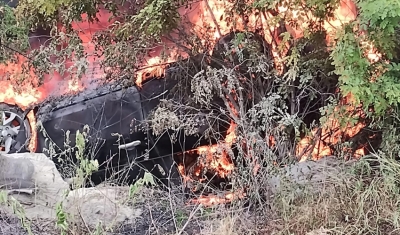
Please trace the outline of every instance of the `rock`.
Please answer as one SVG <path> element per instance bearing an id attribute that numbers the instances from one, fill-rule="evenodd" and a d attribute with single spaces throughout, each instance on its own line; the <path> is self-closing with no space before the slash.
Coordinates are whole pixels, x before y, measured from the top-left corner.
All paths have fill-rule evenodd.
<path id="1" fill-rule="evenodd" d="M 75 216 L 76 221 L 80 221 L 79 220 L 90 227 L 96 227 L 101 222 L 102 226 L 110 227 L 117 225 L 123 222 L 131 222 L 142 213 L 140 209 L 134 210 L 129 205 L 124 205 L 124 201 L 128 198 L 129 187 L 106 187 L 99 186 L 91 188 L 83 188 L 72 191 L 68 194 L 67 200 L 65 206 L 67 212 Z"/>
<path id="2" fill-rule="evenodd" d="M 123 200 L 127 198 L 129 187 L 98 186 L 91 188 L 84 188 L 70 191 L 68 183 L 63 180 L 54 163 L 43 154 L 35 153 L 20 153 L 16 154 L 5 154 L 1 155 L 0 164 L 0 176 L 12 176 L 19 179 L 30 181 L 34 187 L 17 187 L 18 193 L 11 195 L 21 204 L 25 211 L 25 216 L 31 220 L 56 220 L 56 204 L 62 200 L 64 211 L 70 214 L 73 223 L 83 222 L 87 226 L 92 227 L 96 227 L 100 221 L 106 226 L 118 225 L 121 222 L 132 222 L 135 218 L 141 214 L 141 210 L 134 210 L 128 206 L 123 204 Z M 12 208 L 6 208 L 0 207 L 8 213 L 12 214 Z"/>
<path id="3" fill-rule="evenodd" d="M 336 181 L 339 179 L 345 179 L 348 174 L 347 174 L 346 170 L 353 165 L 356 161 L 349 161 L 345 162 L 333 156 L 329 156 L 316 161 L 309 160 L 302 162 L 298 162 L 283 168 L 281 172 L 270 177 L 268 184 L 269 184 L 268 196 L 271 196 L 285 187 L 282 187 L 284 183 L 290 183 L 292 187 L 293 185 L 304 186 L 310 186 L 315 194 L 327 186 L 327 183 Z M 299 188 L 298 192 L 302 192 L 302 188 Z"/>
<path id="4" fill-rule="evenodd" d="M 34 166 L 31 160 L 25 157 L 23 158 L 16 158 L 11 156 L 7 156 L 0 154 L 0 188 L 3 189 L 12 190 L 25 189 L 26 192 L 31 192 L 35 186 L 33 180 Z"/>
<path id="5" fill-rule="evenodd" d="M 3 162 L 11 164 L 13 169 L 5 169 L 8 165 L 1 165 L 0 172 L 4 173 L 17 175 L 25 179 L 31 178 L 31 182 L 33 182 L 34 188 L 30 188 L 35 191 L 30 191 L 30 189 L 22 187 L 23 189 L 17 191 L 26 193 L 15 194 L 11 195 L 18 200 L 23 207 L 27 218 L 30 219 L 56 219 L 56 203 L 63 199 L 63 195 L 69 188 L 68 184 L 63 180 L 56 168 L 54 163 L 43 154 L 39 153 L 19 153 L 17 154 L 2 154 Z M 30 177 L 29 176 L 33 165 L 33 171 Z M 20 166 L 20 171 L 17 170 L 16 166 Z M 33 194 L 29 196 L 29 192 L 33 192 Z M 7 210 L 11 212 L 11 207 Z M 4 159 L 8 159 L 5 162 Z"/>

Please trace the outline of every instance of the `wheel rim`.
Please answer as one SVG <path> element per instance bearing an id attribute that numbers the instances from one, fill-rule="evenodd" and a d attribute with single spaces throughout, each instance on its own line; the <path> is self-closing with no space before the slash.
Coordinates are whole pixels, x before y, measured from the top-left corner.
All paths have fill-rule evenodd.
<path id="1" fill-rule="evenodd" d="M 23 143 L 19 143 L 22 147 L 25 143 L 28 138 L 28 128 L 25 123 L 22 117 L 19 115 L 11 111 L 0 111 L 0 151 L 4 153 L 9 153 L 13 144 L 17 142 L 16 139 L 18 135 L 22 132 L 26 132 L 25 133 L 24 135 L 25 139 Z"/>

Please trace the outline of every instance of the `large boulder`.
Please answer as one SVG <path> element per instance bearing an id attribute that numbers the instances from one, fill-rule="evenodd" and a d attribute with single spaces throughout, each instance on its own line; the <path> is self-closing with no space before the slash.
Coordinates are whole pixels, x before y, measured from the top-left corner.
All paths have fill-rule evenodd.
<path id="1" fill-rule="evenodd" d="M 356 160 L 344 161 L 333 156 L 327 156 L 316 161 L 308 160 L 309 161 L 297 162 L 283 168 L 279 171 L 269 177 L 268 184 L 267 196 L 270 197 L 282 190 L 294 190 L 298 193 L 302 193 L 306 187 L 312 193 L 316 193 L 320 192 L 336 182 L 338 182 L 347 178 L 351 178 L 351 172 L 349 171 L 357 161 Z M 297 189 L 292 188 L 297 186 Z"/>
<path id="2" fill-rule="evenodd" d="M 65 192 L 69 189 L 69 185 L 64 181 L 59 173 L 56 169 L 54 163 L 43 154 L 33 153 L 20 153 L 18 154 L 4 154 L 0 155 L 1 161 L 0 170 L 2 178 L 9 183 L 10 183 L 6 178 L 15 178 L 21 181 L 19 185 L 12 185 L 6 189 L 9 195 L 15 198 L 22 204 L 26 214 L 26 217 L 30 219 L 49 219 L 56 218 L 56 212 L 55 207 L 57 202 L 61 201 Z M 26 182 L 32 182 L 31 186 Z M 25 185 L 21 183 L 26 183 Z"/>
<path id="3" fill-rule="evenodd" d="M 85 188 L 69 191 L 69 184 L 63 180 L 54 163 L 43 154 L 37 153 L 19 153 L 17 154 L 4 154 L 0 155 L 0 183 L 7 183 L 8 187 L 0 187 L 8 193 L 10 197 L 14 197 L 22 206 L 24 210 L 26 218 L 33 220 L 56 220 L 57 203 L 62 202 L 64 212 L 70 215 L 69 222 L 77 223 L 82 222 L 87 226 L 94 227 L 101 221 L 103 225 L 108 226 L 117 225 L 122 222 L 131 221 L 139 215 L 141 211 L 135 211 L 124 203 L 122 199 L 126 199 L 129 191 L 129 187 L 123 187 L 101 186 L 90 188 Z M 8 207 L 0 205 L 0 209 L 11 214 L 13 210 L 12 206 Z"/>
<path id="4" fill-rule="evenodd" d="M 94 227 L 101 225 L 110 228 L 120 224 L 121 223 L 133 223 L 135 219 L 142 214 L 141 209 L 134 209 L 126 204 L 128 197 L 129 187 L 122 187 L 98 186 L 91 188 L 83 188 L 72 191 L 67 195 L 65 206 L 66 211 L 72 215 L 75 222 L 85 224 Z"/>
<path id="5" fill-rule="evenodd" d="M 30 159 L 26 158 L 20 158 L 8 157 L 0 154 L 0 188 L 8 190 L 13 190 L 32 189 L 36 187 L 33 180 L 33 175 L 35 167 Z"/>

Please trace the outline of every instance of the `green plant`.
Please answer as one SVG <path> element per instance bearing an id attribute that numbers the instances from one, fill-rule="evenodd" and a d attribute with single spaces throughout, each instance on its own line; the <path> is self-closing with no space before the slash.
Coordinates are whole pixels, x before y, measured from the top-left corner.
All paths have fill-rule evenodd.
<path id="1" fill-rule="evenodd" d="M 79 188 L 83 186 L 86 179 L 94 172 L 98 170 L 99 165 L 97 161 L 89 158 L 86 155 L 87 152 L 85 148 L 86 144 L 85 145 L 86 141 L 88 130 L 89 132 L 89 127 L 86 125 L 83 132 L 81 133 L 80 134 L 79 129 L 76 134 L 76 142 L 75 140 L 77 150 L 75 154 L 77 161 L 78 168 L 76 169 L 74 187 L 78 187 Z"/>
<path id="2" fill-rule="evenodd" d="M 43 152 L 49 154 L 50 158 L 56 158 L 61 165 L 63 170 L 62 174 L 63 178 L 67 178 L 73 180 L 72 184 L 73 188 L 81 188 L 90 175 L 94 172 L 98 170 L 99 165 L 97 160 L 92 158 L 91 152 L 86 149 L 86 144 L 89 138 L 88 134 L 90 129 L 88 125 L 84 125 L 82 132 L 78 130 L 75 135 L 75 146 L 71 146 L 70 133 L 69 129 L 65 133 L 64 151 L 60 152 L 60 147 L 55 145 L 54 143 L 47 134 L 46 130 L 43 127 L 39 121 L 38 125 L 39 131 L 44 135 L 46 144 L 48 144 L 48 148 L 43 149 Z"/>
<path id="3" fill-rule="evenodd" d="M 21 204 L 13 197 L 9 197 L 7 193 L 7 191 L 3 191 L 1 192 L 0 193 L 0 204 L 2 204 L 12 208 L 13 212 L 19 219 L 21 223 L 23 228 L 27 231 L 29 235 L 33 235 L 31 227 L 31 223 L 26 217 L 25 211 Z"/>
<path id="4" fill-rule="evenodd" d="M 400 6 L 392 1 L 385 0 L 377 7 L 374 1 L 357 1 L 357 5 L 360 9 L 359 17 L 354 21 L 345 26 L 343 30 L 339 30 L 336 43 L 333 49 L 332 56 L 336 68 L 335 72 L 340 76 L 340 86 L 341 92 L 345 95 L 351 93 L 354 98 L 355 104 L 362 104 L 369 115 L 380 116 L 384 115 L 390 108 L 398 105 L 400 100 L 399 74 L 398 53 L 399 43 L 397 39 L 397 33 L 399 29 L 400 17 Z M 381 60 L 377 61 L 371 61 L 368 57 L 367 53 L 371 48 L 369 42 L 371 42 L 383 56 Z M 375 112 L 370 112 L 371 106 Z M 362 30 L 364 34 L 359 33 Z"/>
<path id="5" fill-rule="evenodd" d="M 14 9 L 1 3 L 0 4 L 0 63 L 5 63 L 11 61 L 15 61 L 16 59 L 14 56 L 16 52 L 19 53 L 25 53 L 29 46 L 28 36 L 28 32 L 29 28 L 25 21 L 20 21 L 16 18 Z"/>
<path id="6" fill-rule="evenodd" d="M 60 230 L 61 235 L 65 235 L 68 234 L 68 216 L 65 212 L 63 206 L 63 202 L 61 201 L 56 204 L 56 215 L 57 219 L 56 223 L 56 227 L 58 227 L 61 231 Z"/>
<path id="7" fill-rule="evenodd" d="M 156 185 L 153 175 L 147 172 L 145 172 L 144 176 L 133 184 L 129 186 L 129 197 L 130 199 L 134 198 L 135 194 L 137 194 L 139 191 L 140 193 L 141 188 L 145 186 L 145 185 L 154 186 Z"/>
<path id="8" fill-rule="evenodd" d="M 177 11 L 178 7 L 177 1 L 161 0 L 148 0 L 143 8 L 139 11 L 137 15 L 133 15 L 131 18 L 132 27 L 129 24 L 118 32 L 127 36 L 132 32 L 139 32 L 145 36 L 152 37 L 159 37 L 165 33 L 169 32 L 173 29 L 177 27 L 180 17 Z"/>

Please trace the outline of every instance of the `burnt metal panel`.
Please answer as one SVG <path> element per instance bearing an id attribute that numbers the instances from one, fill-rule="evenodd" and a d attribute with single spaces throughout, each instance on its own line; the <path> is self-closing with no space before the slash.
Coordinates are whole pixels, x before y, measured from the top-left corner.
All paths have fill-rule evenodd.
<path id="1" fill-rule="evenodd" d="M 65 150 L 64 143 L 66 139 L 66 131 L 70 130 L 70 146 L 75 146 L 76 131 L 82 131 L 85 125 L 90 127 L 89 140 L 87 144 L 86 155 L 98 160 L 103 175 L 105 169 L 125 167 L 134 159 L 143 153 L 133 150 L 128 152 L 124 150 L 119 150 L 117 145 L 127 143 L 134 140 L 135 136 L 130 134 L 130 126 L 133 120 L 142 121 L 144 118 L 139 94 L 137 88 L 133 86 L 128 88 L 114 87 L 110 85 L 91 91 L 86 91 L 75 95 L 59 97 L 46 102 L 39 109 L 37 113 L 37 117 L 51 141 L 58 146 L 57 153 Z M 37 151 L 41 152 L 43 148 L 47 148 L 46 137 L 39 129 L 38 134 L 38 146 Z M 95 174 L 93 177 L 102 178 L 94 183 L 102 182 L 107 175 L 100 176 Z M 53 158 L 57 166 L 61 166 L 57 158 Z"/>

